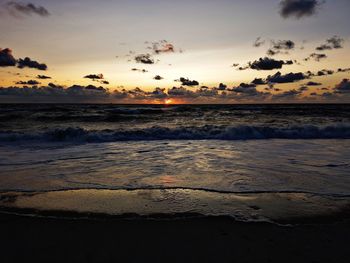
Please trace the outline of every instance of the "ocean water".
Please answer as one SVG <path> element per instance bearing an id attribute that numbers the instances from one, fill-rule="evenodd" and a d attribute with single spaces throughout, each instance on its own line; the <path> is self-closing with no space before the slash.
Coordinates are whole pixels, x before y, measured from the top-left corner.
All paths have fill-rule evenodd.
<path id="1" fill-rule="evenodd" d="M 0 105 L 0 192 L 34 192 L 38 193 L 93 190 L 97 201 L 96 190 L 111 191 L 123 196 L 118 202 L 130 202 L 131 197 L 122 192 L 128 190 L 138 191 L 138 202 L 149 204 L 147 214 L 159 213 L 159 200 L 166 200 L 166 206 L 162 206 L 161 213 L 190 213 L 212 214 L 220 208 L 218 214 L 236 216 L 242 213 L 242 209 L 233 209 L 237 204 L 237 195 L 248 195 L 256 200 L 268 194 L 298 196 L 298 200 L 309 200 L 303 195 L 319 196 L 322 200 L 312 202 L 328 208 L 330 200 L 334 201 L 350 197 L 350 105 L 148 105 L 12 105 Z M 140 213 L 140 206 L 131 205 L 116 212 L 111 198 L 104 206 L 114 207 L 114 213 Z M 250 203 L 248 207 L 256 207 Z"/>

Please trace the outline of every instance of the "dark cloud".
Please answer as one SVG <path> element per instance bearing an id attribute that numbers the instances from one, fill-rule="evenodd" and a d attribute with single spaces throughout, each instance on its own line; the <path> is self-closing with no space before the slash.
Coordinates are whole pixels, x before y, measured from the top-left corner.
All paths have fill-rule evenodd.
<path id="1" fill-rule="evenodd" d="M 153 47 L 152 48 L 154 52 L 154 53 L 158 54 L 163 53 L 170 53 L 175 52 L 175 48 L 174 45 L 165 40 L 161 40 L 163 41 L 153 43 Z"/>
<path id="2" fill-rule="evenodd" d="M 301 86 L 298 90 L 302 92 L 307 91 L 310 89 L 306 86 Z"/>
<path id="3" fill-rule="evenodd" d="M 238 67 L 239 65 L 239 63 L 234 63 L 233 62 L 232 67 Z"/>
<path id="4" fill-rule="evenodd" d="M 28 81 L 21 81 L 15 83 L 18 85 L 40 85 L 41 83 L 35 80 L 30 80 Z"/>
<path id="5" fill-rule="evenodd" d="M 338 49 L 343 48 L 343 45 L 344 39 L 343 39 L 338 36 L 334 36 L 331 38 L 327 39 L 325 44 L 323 44 L 316 48 L 316 50 L 321 51 L 327 50 Z"/>
<path id="6" fill-rule="evenodd" d="M 273 49 L 278 50 L 291 50 L 295 48 L 295 43 L 293 41 L 289 40 L 279 40 L 281 41 L 273 42 Z"/>
<path id="7" fill-rule="evenodd" d="M 280 69 L 284 66 L 282 65 L 289 65 L 293 64 L 293 61 L 274 60 L 274 59 L 266 57 L 264 58 L 260 58 L 260 59 L 253 62 L 249 62 L 249 65 L 251 69 L 258 70 L 269 70 Z"/>
<path id="8" fill-rule="evenodd" d="M 158 80 L 162 80 L 164 78 L 159 75 L 157 75 L 152 79 Z"/>
<path id="9" fill-rule="evenodd" d="M 242 71 L 249 69 L 251 67 L 248 65 L 244 66 L 242 66 L 237 69 L 237 70 Z"/>
<path id="10" fill-rule="evenodd" d="M 318 0 L 282 0 L 280 3 L 280 13 L 283 18 L 289 18 L 293 17 L 299 19 L 303 17 L 306 17 L 314 15 L 317 11 L 318 7 L 324 2 L 322 2 Z"/>
<path id="11" fill-rule="evenodd" d="M 227 85 L 226 85 L 222 83 L 220 83 L 217 89 L 220 90 L 226 90 L 227 89 Z"/>
<path id="12" fill-rule="evenodd" d="M 2 49 L 0 47 L 0 67 L 16 66 L 16 60 L 13 56 L 12 54 L 12 50 L 8 48 Z"/>
<path id="13" fill-rule="evenodd" d="M 23 59 L 19 59 L 17 62 L 18 64 L 18 68 L 26 68 L 24 67 L 32 68 L 45 71 L 48 68 L 46 64 L 37 62 L 37 61 L 32 60 L 28 57 L 27 57 Z"/>
<path id="14" fill-rule="evenodd" d="M 85 87 L 77 85 L 76 86 L 72 86 L 74 87 L 79 90 L 79 89 L 84 88 L 87 90 L 92 90 L 106 92 L 106 89 L 102 87 L 98 87 L 91 85 L 89 85 Z"/>
<path id="15" fill-rule="evenodd" d="M 211 89 L 207 87 L 203 86 L 195 91 L 195 96 L 198 97 L 203 97 L 213 99 L 217 99 L 218 95 L 219 95 L 218 90 L 214 88 L 212 89 Z"/>
<path id="16" fill-rule="evenodd" d="M 83 77 L 85 78 L 95 80 L 103 80 L 104 78 L 103 74 L 90 74 Z"/>
<path id="17" fill-rule="evenodd" d="M 140 54 L 135 57 L 135 61 L 138 63 L 147 64 L 153 64 L 155 63 L 153 58 L 152 58 L 150 54 Z"/>
<path id="18" fill-rule="evenodd" d="M 254 84 L 250 84 L 242 83 L 237 87 L 235 87 L 230 90 L 236 93 L 245 94 L 245 95 L 254 96 L 258 94 L 259 92 L 257 90 L 255 85 Z"/>
<path id="19" fill-rule="evenodd" d="M 51 83 L 47 86 L 43 87 L 36 87 L 38 86 L 30 87 L 9 87 L 5 88 L 0 86 L 0 101 L 29 102 L 68 102 L 72 103 L 95 102 L 104 102 L 110 98 L 110 95 L 108 91 L 102 87 L 98 87 L 90 85 L 88 86 L 73 85 L 73 86 L 67 88 Z"/>
<path id="20" fill-rule="evenodd" d="M 309 82 L 305 84 L 308 86 L 319 86 L 323 84 L 321 83 L 311 81 L 309 81 Z"/>
<path id="21" fill-rule="evenodd" d="M 145 73 L 149 72 L 145 69 L 132 68 L 131 70 L 134 71 Z"/>
<path id="22" fill-rule="evenodd" d="M 259 47 L 265 44 L 265 40 L 262 40 L 261 37 L 258 37 L 253 44 L 254 47 Z"/>
<path id="23" fill-rule="evenodd" d="M 31 3 L 26 3 L 28 4 L 12 1 L 8 2 L 7 1 L 6 5 L 8 9 L 12 15 L 22 14 L 27 15 L 38 15 L 44 17 L 46 17 L 50 15 L 49 11 L 45 8 L 42 6 L 35 6 L 35 5 Z"/>
<path id="24" fill-rule="evenodd" d="M 300 72 L 298 73 L 290 73 L 283 75 L 282 76 L 281 72 L 277 72 L 276 74 L 267 77 L 267 82 L 274 83 L 291 83 L 296 82 L 302 80 L 304 80 L 308 78 L 305 74 Z"/>
<path id="25" fill-rule="evenodd" d="M 300 96 L 303 92 L 302 90 L 298 90 L 292 89 L 294 90 L 290 90 L 277 94 L 273 95 L 272 100 L 285 100 L 289 101 L 295 99 Z"/>
<path id="26" fill-rule="evenodd" d="M 184 86 L 198 86 L 199 84 L 199 82 L 195 80 L 189 80 L 188 78 L 184 78 L 182 77 L 178 80 L 174 80 L 180 82 L 182 82 L 180 83 Z"/>
<path id="27" fill-rule="evenodd" d="M 288 51 L 292 50 L 295 48 L 295 44 L 293 41 L 289 40 L 280 40 L 276 42 L 274 41 L 272 41 L 272 47 L 267 51 L 267 55 L 269 56 L 273 56 L 281 53 L 286 54 L 288 54 Z"/>
<path id="28" fill-rule="evenodd" d="M 267 84 L 266 81 L 261 78 L 255 78 L 251 83 L 255 85 L 263 85 Z"/>
<path id="29" fill-rule="evenodd" d="M 324 69 L 319 71 L 315 74 L 318 76 L 322 76 L 333 75 L 334 73 L 334 71 L 332 70 Z"/>
<path id="30" fill-rule="evenodd" d="M 346 73 L 344 72 L 350 72 L 350 68 L 346 68 L 342 69 L 344 68 L 340 68 L 339 67 L 338 72 Z"/>
<path id="31" fill-rule="evenodd" d="M 336 85 L 335 90 L 338 93 L 350 93 L 350 81 L 347 79 L 343 79 L 340 83 Z"/>
<path id="32" fill-rule="evenodd" d="M 327 55 L 325 54 L 311 53 L 313 54 L 309 54 L 311 55 L 303 60 L 308 61 L 311 59 L 313 59 L 318 62 L 319 62 L 323 59 L 326 59 L 327 57 Z"/>
<path id="33" fill-rule="evenodd" d="M 274 56 L 280 53 L 279 51 L 276 51 L 272 49 L 269 49 L 266 54 L 269 56 Z"/>
<path id="34" fill-rule="evenodd" d="M 168 97 L 168 94 L 166 93 L 164 88 L 161 88 L 157 87 L 156 89 L 149 94 L 152 98 L 160 99 L 164 99 Z"/>
<path id="35" fill-rule="evenodd" d="M 90 79 L 94 81 L 99 82 L 99 83 L 104 85 L 108 85 L 110 84 L 109 81 L 105 80 L 103 74 L 90 74 L 83 77 L 89 79 Z"/>
<path id="36" fill-rule="evenodd" d="M 174 87 L 168 90 L 168 92 L 169 96 L 176 97 L 183 97 L 192 98 L 196 96 L 194 92 L 186 89 L 187 88 L 181 87 Z"/>
<path id="37" fill-rule="evenodd" d="M 37 75 L 37 79 L 51 79 L 51 77 L 43 75 Z"/>
<path id="38" fill-rule="evenodd" d="M 122 87 L 113 91 L 100 87 L 92 85 L 84 86 L 74 85 L 67 88 L 50 82 L 47 86 L 28 85 L 20 84 L 24 87 L 0 87 L 0 101 L 5 102 L 34 102 L 79 103 L 116 103 L 120 101 L 127 103 L 157 102 L 162 102 L 167 98 L 181 99 L 181 101 L 191 103 L 197 102 L 201 103 L 218 102 L 224 103 L 239 102 L 271 102 L 278 101 L 289 102 L 305 100 L 309 98 L 305 92 L 309 88 L 304 85 L 298 89 L 286 90 L 282 91 L 279 87 L 274 89 L 272 85 L 263 92 L 256 89 L 256 84 L 242 83 L 238 86 L 231 88 L 223 88 L 227 85 L 219 85 L 220 89 L 216 87 L 211 88 L 204 86 L 194 90 L 190 90 L 184 87 L 174 87 L 168 90 L 161 88 L 156 88 L 152 91 L 146 91 L 138 87 L 131 90 L 127 90 Z M 336 86 L 333 91 L 327 91 L 325 95 L 314 94 L 321 100 L 331 98 L 338 99 L 342 98 L 347 98 L 350 93 L 349 81 L 346 79 Z M 280 93 L 275 94 L 271 93 L 271 89 Z"/>

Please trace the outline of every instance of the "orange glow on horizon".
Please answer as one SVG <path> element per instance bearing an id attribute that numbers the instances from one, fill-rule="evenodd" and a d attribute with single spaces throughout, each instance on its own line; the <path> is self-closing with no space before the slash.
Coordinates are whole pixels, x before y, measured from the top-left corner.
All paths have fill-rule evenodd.
<path id="1" fill-rule="evenodd" d="M 164 103 L 167 105 L 173 104 L 173 100 L 171 99 L 166 99 Z"/>

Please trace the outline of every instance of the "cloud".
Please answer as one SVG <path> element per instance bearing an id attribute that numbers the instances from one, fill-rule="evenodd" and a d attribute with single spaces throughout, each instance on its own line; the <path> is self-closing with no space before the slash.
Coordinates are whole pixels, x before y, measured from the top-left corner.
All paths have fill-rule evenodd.
<path id="1" fill-rule="evenodd" d="M 251 83 L 255 85 L 263 85 L 267 84 L 266 81 L 261 78 L 255 78 Z"/>
<path id="2" fill-rule="evenodd" d="M 315 61 L 320 62 L 322 59 L 326 59 L 327 57 L 327 55 L 325 54 L 311 53 L 313 54 L 309 54 L 311 55 L 303 60 L 305 61 L 309 61 L 310 59 L 314 59 Z"/>
<path id="3" fill-rule="evenodd" d="M 104 102 L 109 100 L 110 95 L 108 91 L 102 87 L 98 87 L 90 85 L 86 86 L 74 85 L 67 88 L 51 83 L 47 86 L 41 87 L 33 86 L 35 87 L 9 87 L 5 88 L 0 86 L 0 101 L 19 102 L 66 102 L 73 103 Z"/>
<path id="4" fill-rule="evenodd" d="M 44 79 L 42 80 L 47 79 L 51 79 L 51 77 L 43 75 L 37 75 L 37 79 Z"/>
<path id="5" fill-rule="evenodd" d="M 162 80 L 164 78 L 159 75 L 157 75 L 152 79 L 158 80 Z"/>
<path id="6" fill-rule="evenodd" d="M 350 72 L 350 68 L 346 68 L 342 69 L 344 68 L 340 68 L 339 67 L 338 72 L 346 73 L 344 72 Z"/>
<path id="7" fill-rule="evenodd" d="M 237 70 L 242 71 L 249 69 L 251 67 L 248 65 L 244 66 L 242 66 L 237 69 Z"/>
<path id="8" fill-rule="evenodd" d="M 316 14 L 318 7 L 324 3 L 318 0 L 282 0 L 280 3 L 280 15 L 284 18 L 291 18 L 291 17 L 299 19 L 305 17 L 314 16 L 312 15 Z"/>
<path id="9" fill-rule="evenodd" d="M 294 90 L 290 90 L 277 94 L 273 95 L 272 100 L 285 100 L 289 101 L 295 99 L 300 96 L 303 92 L 302 90 L 298 90 L 292 89 Z"/>
<path id="10" fill-rule="evenodd" d="M 293 41 L 289 40 L 281 40 L 277 42 L 273 42 L 273 49 L 280 50 L 291 50 L 295 48 L 295 43 Z"/>
<path id="11" fill-rule="evenodd" d="M 21 68 L 29 67 L 27 68 L 32 68 L 45 71 L 48 68 L 46 64 L 37 62 L 37 61 L 32 60 L 28 57 L 27 57 L 23 59 L 20 59 L 17 61 L 18 65 L 17 67 L 23 69 Z"/>
<path id="12" fill-rule="evenodd" d="M 270 102 L 281 101 L 285 102 L 302 101 L 307 101 L 310 97 L 305 92 L 308 88 L 304 85 L 297 89 L 287 90 L 283 91 L 275 87 L 273 90 L 279 92 L 274 94 L 269 91 L 273 89 L 268 87 L 267 92 L 258 91 L 255 84 L 243 83 L 235 87 L 231 88 L 220 89 L 216 87 L 211 88 L 203 86 L 194 90 L 190 90 L 181 86 L 172 88 L 167 90 L 163 88 L 156 88 L 152 91 L 146 91 L 140 88 L 136 88 L 131 90 L 122 89 L 118 89 L 111 91 L 102 87 L 91 85 L 86 86 L 76 85 L 65 87 L 51 83 L 46 86 L 25 85 L 22 87 L 0 87 L 0 102 L 45 102 L 68 103 L 116 103 L 120 102 L 127 103 L 161 103 L 168 98 L 172 98 L 185 103 L 216 103 L 253 102 L 257 103 L 262 102 Z M 327 91 L 326 94 L 316 94 L 312 95 L 313 101 L 318 98 L 321 102 L 332 98 L 332 101 L 344 98 L 343 102 L 349 99 L 350 89 L 349 81 L 346 79 L 336 86 L 333 91 Z M 225 87 L 224 83 L 221 87 Z"/>
<path id="13" fill-rule="evenodd" d="M 153 64 L 155 63 L 153 58 L 152 58 L 150 54 L 140 54 L 135 57 L 135 61 L 138 63 L 147 64 Z"/>
<path id="14" fill-rule="evenodd" d="M 95 80 L 103 80 L 104 78 L 103 74 L 90 74 L 83 77 L 85 78 Z"/>
<path id="15" fill-rule="evenodd" d="M 301 86 L 298 90 L 302 92 L 307 91 L 310 89 L 306 86 Z"/>
<path id="16" fill-rule="evenodd" d="M 188 78 L 184 78 L 182 77 L 178 80 L 174 80 L 180 82 L 181 82 L 183 86 L 198 86 L 199 84 L 199 82 L 195 80 L 189 80 Z"/>
<path id="17" fill-rule="evenodd" d="M 49 11 L 45 8 L 42 6 L 35 6 L 34 4 L 30 3 L 24 4 L 26 3 L 21 3 L 13 1 L 11 1 L 6 3 L 7 8 L 11 14 L 15 16 L 19 14 L 30 15 L 37 15 L 42 17 L 46 17 L 50 15 Z"/>
<path id="18" fill-rule="evenodd" d="M 259 47 L 265 44 L 265 40 L 262 40 L 261 37 L 258 37 L 253 44 L 254 47 Z"/>
<path id="19" fill-rule="evenodd" d="M 218 90 L 222 90 L 220 91 L 225 90 L 227 89 L 227 85 L 226 85 L 222 83 L 220 83 L 217 89 Z"/>
<path id="20" fill-rule="evenodd" d="M 269 56 L 273 56 L 282 53 L 287 55 L 289 50 L 293 50 L 295 48 L 295 44 L 293 41 L 289 40 L 280 40 L 276 42 L 274 41 L 272 41 L 272 47 L 267 51 L 267 55 Z"/>
<path id="21" fill-rule="evenodd" d="M 90 79 L 94 81 L 99 82 L 101 84 L 108 85 L 110 84 L 109 81 L 105 80 L 103 74 L 90 74 L 83 77 L 89 79 Z"/>
<path id="22" fill-rule="evenodd" d="M 8 48 L 2 49 L 0 47 L 0 67 L 16 66 L 16 60 L 13 56 L 12 54 L 12 50 Z"/>
<path id="23" fill-rule="evenodd" d="M 130 70 L 139 72 L 143 73 L 147 73 L 148 71 L 145 69 L 132 68 L 132 69 Z"/>
<path id="24" fill-rule="evenodd" d="M 174 87 L 168 90 L 168 92 L 169 96 L 176 97 L 181 97 L 192 98 L 196 96 L 194 92 L 186 89 L 187 88 L 181 87 Z"/>
<path id="25" fill-rule="evenodd" d="M 267 77 L 267 82 L 274 83 L 291 83 L 296 82 L 302 80 L 304 80 L 308 78 L 305 74 L 300 72 L 298 73 L 290 73 L 283 75 L 282 76 L 281 72 L 277 72 L 276 74 Z"/>
<path id="26" fill-rule="evenodd" d="M 258 92 L 255 85 L 254 84 L 250 84 L 242 83 L 240 85 L 231 89 L 231 91 L 238 93 L 247 95 L 252 96 L 254 96 L 258 94 Z"/>
<path id="27" fill-rule="evenodd" d="M 308 86 L 319 86 L 323 84 L 321 83 L 311 81 L 309 81 L 309 82 L 305 84 Z"/>
<path id="28" fill-rule="evenodd" d="M 326 44 L 323 44 L 316 48 L 316 50 L 321 51 L 327 50 L 338 49 L 343 48 L 343 45 L 344 39 L 343 39 L 338 36 L 333 36 L 333 37 L 326 40 Z"/>
<path id="29" fill-rule="evenodd" d="M 213 88 L 214 89 L 207 88 L 209 87 L 202 86 L 202 87 L 198 89 L 195 91 L 195 95 L 198 97 L 203 97 L 207 98 L 216 99 L 218 97 L 218 93 L 217 89 Z"/>
<path id="30" fill-rule="evenodd" d="M 168 94 L 166 93 L 164 88 L 162 88 L 156 87 L 158 88 L 154 88 L 156 89 L 150 93 L 149 94 L 150 97 L 158 99 L 164 99 L 168 97 Z"/>
<path id="31" fill-rule="evenodd" d="M 332 75 L 334 74 L 334 71 L 332 70 L 325 69 L 318 71 L 316 74 L 317 76 L 321 76 Z"/>
<path id="32" fill-rule="evenodd" d="M 153 48 L 152 46 L 153 51 L 157 54 L 164 53 L 171 53 L 175 52 L 175 48 L 174 45 L 165 40 L 161 40 L 163 41 L 153 43 Z"/>
<path id="33" fill-rule="evenodd" d="M 21 81 L 15 83 L 18 85 L 40 85 L 41 83 L 35 80 L 30 80 L 28 81 Z"/>
<path id="34" fill-rule="evenodd" d="M 274 59 L 266 57 L 264 58 L 260 58 L 260 59 L 253 62 L 249 62 L 249 65 L 251 69 L 258 70 L 267 70 L 280 69 L 284 66 L 282 65 L 289 65 L 293 64 L 293 61 L 274 60 Z"/>
<path id="35" fill-rule="evenodd" d="M 350 95 L 350 81 L 347 79 L 343 79 L 340 83 L 336 85 L 335 90 L 338 93 L 349 93 Z"/>

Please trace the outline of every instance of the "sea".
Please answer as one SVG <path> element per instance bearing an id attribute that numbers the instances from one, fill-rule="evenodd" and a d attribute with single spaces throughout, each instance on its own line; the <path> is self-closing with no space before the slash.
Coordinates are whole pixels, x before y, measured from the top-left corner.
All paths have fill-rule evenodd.
<path id="1" fill-rule="evenodd" d="M 43 104 L 0 104 L 0 207 L 12 205 L 14 196 L 19 208 L 32 208 L 38 210 L 61 210 L 103 214 L 143 216 L 164 215 L 230 216 L 244 221 L 267 220 L 298 215 L 305 216 L 321 211 L 340 209 L 349 204 L 350 190 L 350 104 L 292 104 L 240 105 L 147 105 Z"/>

